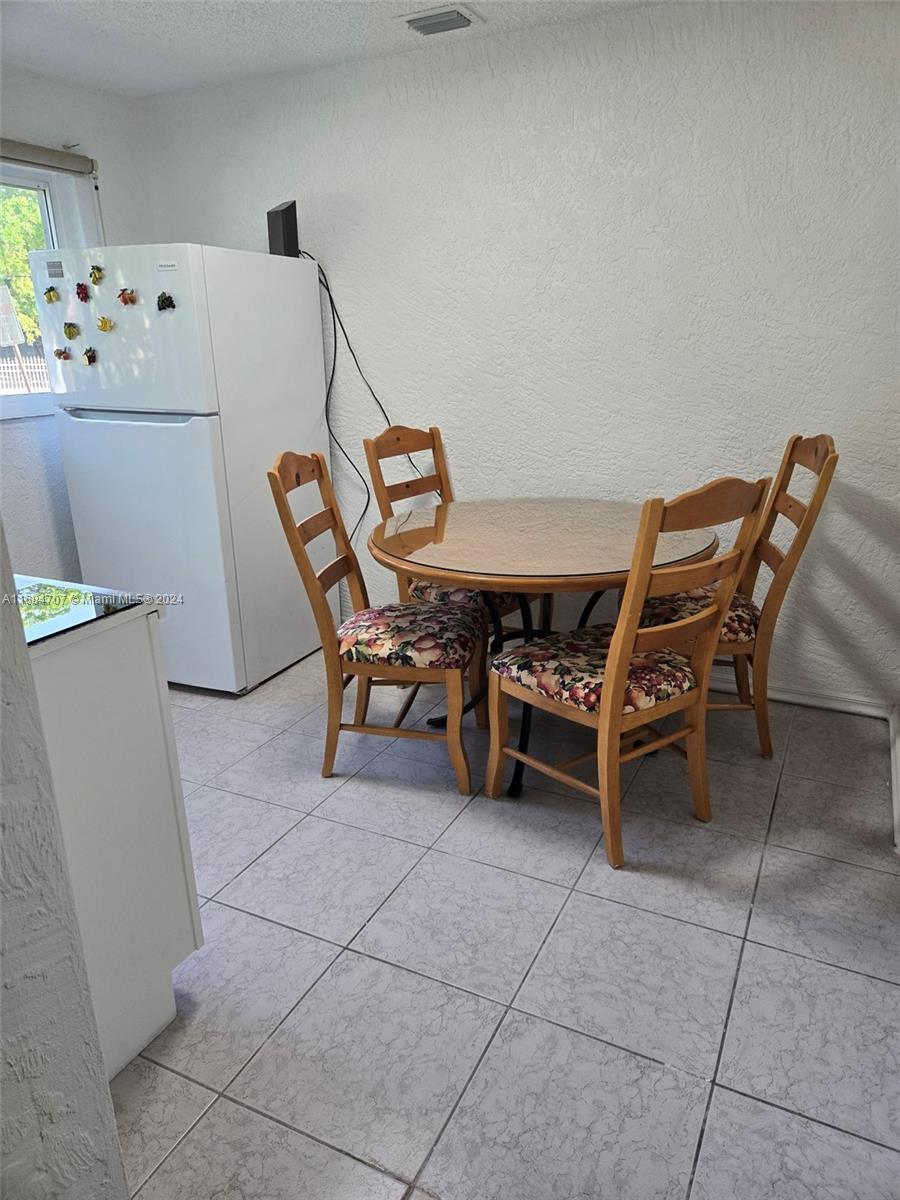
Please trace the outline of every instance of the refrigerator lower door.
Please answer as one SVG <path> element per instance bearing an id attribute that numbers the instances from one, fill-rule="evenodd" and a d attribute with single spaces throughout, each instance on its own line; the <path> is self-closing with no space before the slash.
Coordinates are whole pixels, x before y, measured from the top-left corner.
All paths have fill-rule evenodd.
<path id="1" fill-rule="evenodd" d="M 246 679 L 220 428 L 218 416 L 115 412 L 74 408 L 59 410 L 57 416 L 82 575 L 87 584 L 162 597 L 164 611 L 160 632 L 168 679 L 177 683 L 232 692 L 244 690 Z"/>

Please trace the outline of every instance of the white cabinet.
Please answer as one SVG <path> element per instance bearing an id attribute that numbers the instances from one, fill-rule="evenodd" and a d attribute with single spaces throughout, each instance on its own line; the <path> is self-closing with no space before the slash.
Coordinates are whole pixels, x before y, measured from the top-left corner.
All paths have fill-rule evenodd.
<path id="1" fill-rule="evenodd" d="M 30 651 L 70 877 L 107 1076 L 111 1078 L 175 1016 L 171 971 L 203 942 L 165 677 L 159 646 L 159 610 L 148 603 L 91 618 L 32 642 Z"/>

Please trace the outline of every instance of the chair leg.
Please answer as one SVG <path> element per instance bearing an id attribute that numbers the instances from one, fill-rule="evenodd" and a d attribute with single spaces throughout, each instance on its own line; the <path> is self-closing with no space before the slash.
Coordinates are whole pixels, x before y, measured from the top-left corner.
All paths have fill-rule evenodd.
<path id="1" fill-rule="evenodd" d="M 354 721 L 354 723 L 360 725 L 365 723 L 367 715 L 372 683 L 371 677 L 367 676 L 357 676 L 357 688 Z"/>
<path id="2" fill-rule="evenodd" d="M 711 820 L 708 779 L 705 730 L 706 710 L 705 704 L 695 706 L 693 710 L 693 726 L 685 741 L 688 763 L 689 777 L 693 800 L 694 817 L 704 822 Z"/>
<path id="3" fill-rule="evenodd" d="M 342 714 L 343 687 L 330 685 L 328 689 L 328 701 L 327 724 L 322 771 L 322 777 L 331 777 L 338 744 Z"/>
<path id="4" fill-rule="evenodd" d="M 732 656 L 732 661 L 739 699 L 742 704 L 752 704 L 752 699 L 748 663 L 748 656 L 742 654 Z"/>
<path id="5" fill-rule="evenodd" d="M 490 746 L 485 785 L 487 795 L 492 798 L 498 798 L 501 792 L 504 763 L 503 747 L 507 745 L 509 733 L 508 706 L 508 697 L 502 690 L 500 677 L 493 670 L 489 675 L 488 705 L 489 709 Z"/>
<path id="6" fill-rule="evenodd" d="M 622 867 L 624 860 L 621 824 L 620 789 L 620 770 L 617 747 L 609 753 L 603 751 L 598 757 L 598 781 L 602 822 L 606 855 L 609 865 L 614 868 Z"/>
<path id="7" fill-rule="evenodd" d="M 754 653 L 752 665 L 753 699 L 761 757 L 768 759 L 773 758 L 773 750 L 769 720 L 767 675 L 768 671 L 768 655 L 765 653 L 758 655 Z"/>
<path id="8" fill-rule="evenodd" d="M 470 794 L 471 788 L 469 764 L 462 736 L 462 713 L 464 702 L 463 672 L 459 670 L 445 672 L 448 713 L 447 711 L 446 734 L 449 757 L 455 773 L 459 792 L 466 795 Z"/>

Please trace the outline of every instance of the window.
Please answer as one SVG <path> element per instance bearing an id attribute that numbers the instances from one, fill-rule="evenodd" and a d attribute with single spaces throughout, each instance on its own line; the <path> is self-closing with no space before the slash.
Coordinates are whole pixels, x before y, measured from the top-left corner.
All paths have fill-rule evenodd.
<path id="1" fill-rule="evenodd" d="M 5 162 L 0 166 L 0 419 L 50 414 L 53 409 L 28 258 L 30 250 L 100 244 L 101 240 L 92 178 Z"/>
<path id="2" fill-rule="evenodd" d="M 29 251 L 54 247 L 56 242 L 52 229 L 49 196 L 42 187 L 0 184 L 0 393 L 7 395 L 49 392 L 49 381 L 42 350 L 36 303 L 27 257 Z"/>

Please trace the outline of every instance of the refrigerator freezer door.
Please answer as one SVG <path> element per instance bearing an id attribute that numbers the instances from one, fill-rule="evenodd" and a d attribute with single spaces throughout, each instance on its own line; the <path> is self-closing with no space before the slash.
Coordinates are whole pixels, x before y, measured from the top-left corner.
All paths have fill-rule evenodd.
<path id="1" fill-rule="evenodd" d="M 61 404 L 119 411 L 216 412 L 218 407 L 200 246 L 172 244 L 37 251 L 29 255 L 51 388 Z M 176 307 L 158 310 L 157 299 L 165 291 Z M 123 304 L 118 296 L 122 289 L 134 292 L 135 303 Z M 96 361 L 92 366 L 81 359 L 88 347 L 95 349 Z M 60 300 L 47 302 L 44 293 L 50 285 L 55 288 Z M 76 293 L 76 284 L 85 284 L 87 300 L 81 301 Z M 56 349 L 66 349 L 72 357 L 63 361 L 53 355 Z M 102 276 L 96 284 L 91 279 L 91 267 L 100 267 Z M 114 323 L 107 331 L 97 326 L 102 317 Z M 63 326 L 75 325 L 78 331 L 69 339 Z"/>
<path id="2" fill-rule="evenodd" d="M 70 500 L 83 577 L 89 584 L 165 597 L 160 633 L 169 681 L 235 693 L 246 686 L 219 420 L 217 416 L 116 413 L 77 407 L 57 412 Z"/>

